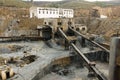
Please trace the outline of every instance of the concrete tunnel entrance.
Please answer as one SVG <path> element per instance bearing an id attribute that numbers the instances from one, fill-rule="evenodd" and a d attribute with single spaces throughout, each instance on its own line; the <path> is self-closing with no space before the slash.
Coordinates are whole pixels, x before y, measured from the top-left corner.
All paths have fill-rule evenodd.
<path id="1" fill-rule="evenodd" d="M 52 37 L 52 30 L 51 26 L 47 25 L 45 25 L 40 29 L 38 29 L 38 33 L 40 37 L 41 36 L 44 40 L 50 40 Z"/>

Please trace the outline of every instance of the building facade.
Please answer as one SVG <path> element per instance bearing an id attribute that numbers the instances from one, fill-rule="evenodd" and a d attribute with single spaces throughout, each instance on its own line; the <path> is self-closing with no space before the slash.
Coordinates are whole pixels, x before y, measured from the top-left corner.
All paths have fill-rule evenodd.
<path id="1" fill-rule="evenodd" d="M 73 18 L 74 17 L 74 13 L 73 9 L 68 9 L 56 8 L 52 8 L 38 7 L 31 7 L 30 10 L 30 18 L 35 17 L 39 18 L 37 19 L 42 18 Z"/>

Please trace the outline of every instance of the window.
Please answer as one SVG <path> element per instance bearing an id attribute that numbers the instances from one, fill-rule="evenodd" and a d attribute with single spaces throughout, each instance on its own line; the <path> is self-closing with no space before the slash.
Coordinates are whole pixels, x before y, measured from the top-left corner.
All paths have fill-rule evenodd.
<path id="1" fill-rule="evenodd" d="M 53 14 L 55 14 L 55 11 L 53 11 Z"/>
<path id="2" fill-rule="evenodd" d="M 58 14 L 58 11 L 55 13 Z"/>
<path id="3" fill-rule="evenodd" d="M 51 14 L 52 14 L 51 10 L 50 13 Z"/>
<path id="4" fill-rule="evenodd" d="M 41 12 L 42 11 L 39 11 L 39 15 Z"/>

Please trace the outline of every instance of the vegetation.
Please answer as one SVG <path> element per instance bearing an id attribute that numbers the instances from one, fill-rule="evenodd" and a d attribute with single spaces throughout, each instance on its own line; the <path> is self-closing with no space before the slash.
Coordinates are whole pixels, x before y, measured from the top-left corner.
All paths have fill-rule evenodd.
<path id="1" fill-rule="evenodd" d="M 113 6 L 120 5 L 120 3 L 110 2 L 89 2 L 82 0 L 71 0 L 67 1 L 60 2 L 50 3 L 43 3 L 48 7 L 55 7 L 68 8 L 74 8 L 72 9 L 77 8 L 88 9 L 93 7 L 94 6 L 107 7 Z M 43 4 L 42 3 L 42 5 L 43 5 Z"/>
<path id="2" fill-rule="evenodd" d="M 27 7 L 31 7 L 29 6 L 32 4 L 24 2 L 21 0 L 0 0 L 0 6 L 11 7 L 21 7 L 19 8 L 25 7 L 23 8 Z"/>
<path id="3" fill-rule="evenodd" d="M 81 8 L 86 9 L 91 8 L 96 5 L 93 3 L 82 1 L 70 1 L 72 2 L 68 2 L 60 5 L 60 7 L 61 7 L 65 8 L 63 7 L 68 8 Z"/>
<path id="4" fill-rule="evenodd" d="M 52 3 L 48 6 L 58 8 L 59 6 L 59 4 L 53 3 Z"/>
<path id="5" fill-rule="evenodd" d="M 83 0 L 68 0 L 70 1 L 56 2 L 48 3 L 34 2 L 36 6 L 36 3 L 39 7 L 40 5 L 43 6 L 45 4 L 46 7 L 54 7 L 59 8 L 57 7 L 68 8 L 84 8 L 82 9 L 86 8 L 84 9 L 90 8 L 94 6 L 106 7 L 114 5 L 113 3 L 101 2 L 93 2 L 95 3 L 91 2 L 87 2 Z M 0 0 L 0 6 L 15 7 L 30 7 L 31 6 L 31 2 L 25 2 L 21 0 Z"/>
<path id="6" fill-rule="evenodd" d="M 113 4 L 102 2 L 95 2 L 96 5 L 102 7 L 108 7 L 113 6 Z"/>

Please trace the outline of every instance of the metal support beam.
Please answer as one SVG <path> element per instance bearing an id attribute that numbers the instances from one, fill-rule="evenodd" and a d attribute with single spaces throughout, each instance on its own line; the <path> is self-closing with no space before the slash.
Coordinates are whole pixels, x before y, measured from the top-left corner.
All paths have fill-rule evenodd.
<path id="1" fill-rule="evenodd" d="M 111 52 L 109 50 L 97 43 L 96 42 L 91 40 L 87 38 L 83 35 L 77 31 L 73 29 L 70 27 L 69 28 L 69 29 L 76 33 L 78 35 L 84 38 L 97 46 L 104 50 L 108 52 Z"/>
<path id="2" fill-rule="evenodd" d="M 81 58 L 82 56 L 82 58 L 87 64 L 90 70 L 92 70 L 97 76 L 99 80 L 107 80 L 107 79 L 95 66 L 95 65 L 90 62 L 79 49 L 72 43 L 71 44 L 71 45 L 76 52 L 78 53 Z"/>
<path id="3" fill-rule="evenodd" d="M 110 60 L 109 63 L 110 61 L 109 65 L 110 69 L 109 67 L 109 80 L 120 80 L 120 37 L 116 37 L 112 39 L 110 50 Z"/>
<path id="4" fill-rule="evenodd" d="M 64 38 L 68 41 L 70 40 L 68 38 L 63 31 L 59 28 L 58 29 L 58 30 Z"/>
<path id="5" fill-rule="evenodd" d="M 67 41 L 68 41 L 72 48 L 76 51 L 78 55 L 82 58 L 84 62 L 88 65 L 89 69 L 91 69 L 97 76 L 99 80 L 107 80 L 107 78 L 96 68 L 94 64 L 92 64 L 82 52 L 76 47 L 74 43 L 71 42 L 70 43 L 68 38 L 63 31 L 59 28 L 58 30 L 61 34 L 66 40 Z"/>

